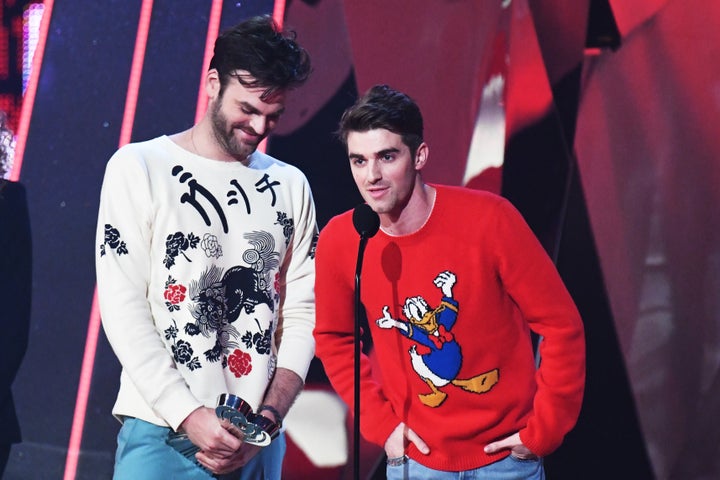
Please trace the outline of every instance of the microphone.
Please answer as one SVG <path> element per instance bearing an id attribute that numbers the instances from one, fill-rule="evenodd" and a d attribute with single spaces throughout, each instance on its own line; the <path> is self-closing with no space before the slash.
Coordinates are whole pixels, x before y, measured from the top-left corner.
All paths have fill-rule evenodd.
<path id="1" fill-rule="evenodd" d="M 380 221 L 378 214 L 372 210 L 370 206 L 366 204 L 361 204 L 356 206 L 353 212 L 353 224 L 357 232 L 360 234 L 361 238 L 371 238 L 379 231 Z"/>
<path id="2" fill-rule="evenodd" d="M 360 469 L 359 465 L 360 457 L 360 359 L 361 352 L 360 325 L 363 312 L 360 296 L 360 281 L 364 250 L 368 239 L 375 235 L 379 231 L 380 221 L 378 214 L 368 205 L 364 203 L 355 207 L 352 218 L 354 227 L 360 236 L 359 248 L 355 273 L 355 295 L 354 358 L 354 417 L 353 440 L 353 480 L 360 480 Z"/>

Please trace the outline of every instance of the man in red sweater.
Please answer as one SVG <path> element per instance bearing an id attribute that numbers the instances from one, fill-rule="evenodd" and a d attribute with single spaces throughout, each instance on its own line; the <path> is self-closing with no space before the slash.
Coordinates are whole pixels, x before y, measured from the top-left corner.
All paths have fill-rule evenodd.
<path id="1" fill-rule="evenodd" d="M 542 458 L 556 449 L 577 420 L 582 401 L 585 373 L 585 350 L 582 320 L 554 265 L 517 210 L 504 198 L 487 192 L 425 183 L 420 174 L 430 155 L 424 139 L 421 110 L 410 97 L 381 84 L 372 88 L 343 114 L 339 135 L 346 145 L 354 180 L 365 201 L 380 217 L 380 231 L 367 242 L 363 263 L 361 300 L 367 316 L 377 362 L 361 357 L 360 424 L 363 437 L 384 447 L 388 458 L 387 479 L 458 479 L 458 472 L 476 471 L 481 478 L 544 479 Z M 350 211 L 333 218 L 321 232 L 316 254 L 316 351 L 336 392 L 352 407 L 354 387 L 354 274 L 357 236 Z M 531 331 L 541 336 L 539 369 L 532 348 Z"/>

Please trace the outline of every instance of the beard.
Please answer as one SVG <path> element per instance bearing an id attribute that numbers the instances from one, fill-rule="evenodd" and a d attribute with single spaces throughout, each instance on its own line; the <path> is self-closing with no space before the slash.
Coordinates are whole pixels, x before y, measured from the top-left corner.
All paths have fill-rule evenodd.
<path id="1" fill-rule="evenodd" d="M 227 119 L 221 110 L 221 97 L 211 105 L 211 121 L 213 136 L 223 150 L 229 155 L 240 161 L 244 161 L 256 150 L 259 143 L 249 143 L 239 140 L 235 135 L 235 130 L 247 128 L 244 124 L 230 125 Z"/>

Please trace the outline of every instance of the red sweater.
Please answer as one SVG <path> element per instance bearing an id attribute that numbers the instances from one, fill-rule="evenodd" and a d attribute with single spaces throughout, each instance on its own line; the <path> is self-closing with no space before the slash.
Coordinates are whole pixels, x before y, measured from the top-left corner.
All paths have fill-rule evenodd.
<path id="1" fill-rule="evenodd" d="M 508 452 L 486 455 L 483 446 L 519 431 L 524 445 L 541 457 L 556 449 L 577 420 L 583 394 L 585 349 L 582 321 L 574 304 L 549 257 L 517 211 L 508 201 L 496 195 L 457 187 L 438 186 L 433 212 L 424 227 L 409 236 L 393 237 L 381 231 L 367 242 L 362 271 L 361 300 L 366 310 L 376 358 L 361 358 L 361 431 L 366 439 L 383 446 L 392 430 L 403 421 L 429 444 L 431 453 L 425 456 L 410 445 L 407 455 L 429 468 L 452 471 L 471 470 L 503 458 Z M 353 410 L 354 275 L 359 238 L 352 224 L 351 211 L 333 218 L 321 232 L 316 254 L 316 351 L 335 390 Z M 542 335 L 540 368 L 536 370 L 529 330 Z M 390 328 L 379 328 L 376 320 L 389 317 Z"/>

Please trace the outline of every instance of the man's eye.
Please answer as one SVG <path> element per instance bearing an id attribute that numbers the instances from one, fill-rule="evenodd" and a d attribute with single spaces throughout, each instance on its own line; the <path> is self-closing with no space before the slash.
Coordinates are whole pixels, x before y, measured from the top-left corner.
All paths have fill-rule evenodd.
<path id="1" fill-rule="evenodd" d="M 394 158 L 395 157 L 391 154 L 386 154 L 381 158 L 385 161 L 392 161 Z"/>

